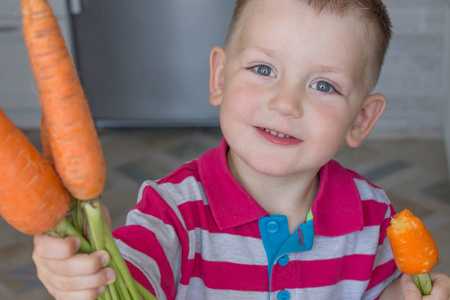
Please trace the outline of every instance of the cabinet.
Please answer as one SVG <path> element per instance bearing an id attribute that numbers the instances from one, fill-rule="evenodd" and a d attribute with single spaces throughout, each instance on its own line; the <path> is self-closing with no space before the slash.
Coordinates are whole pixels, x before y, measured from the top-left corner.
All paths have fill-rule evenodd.
<path id="1" fill-rule="evenodd" d="M 73 17 L 73 26 L 77 47 L 78 63 L 82 81 L 92 113 L 98 127 L 113 127 L 194 126 L 217 126 L 219 122 L 219 109 L 209 104 L 208 100 L 209 96 L 208 84 L 209 78 L 209 53 L 214 46 L 223 44 L 234 7 L 234 1 L 228 0 L 219 1 L 203 0 L 182 1 L 178 0 L 84 0 L 82 11 Z"/>
<path id="2" fill-rule="evenodd" d="M 40 107 L 37 88 L 30 68 L 27 54 L 27 50 L 23 40 L 22 29 L 20 1 L 16 0 L 1 0 L 0 5 L 0 106 L 16 125 L 20 128 L 35 128 L 39 127 L 40 121 Z M 73 53 L 72 47 L 70 22 L 67 3 L 65 0 L 49 0 L 55 15 L 58 18 L 61 30 L 66 39 L 67 44 L 71 52 Z"/>

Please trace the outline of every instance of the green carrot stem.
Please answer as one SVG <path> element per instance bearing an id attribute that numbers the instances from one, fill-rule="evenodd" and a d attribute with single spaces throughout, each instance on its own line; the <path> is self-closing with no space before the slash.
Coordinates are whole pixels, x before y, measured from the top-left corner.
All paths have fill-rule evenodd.
<path id="1" fill-rule="evenodd" d="M 109 290 L 111 294 L 111 298 L 114 300 L 122 300 L 122 299 L 119 295 L 119 294 L 116 288 L 116 284 L 114 283 L 110 284 L 107 287 Z"/>
<path id="2" fill-rule="evenodd" d="M 109 291 L 108 286 L 105 286 L 105 290 L 101 296 L 101 298 L 97 298 L 97 300 L 101 299 L 102 300 L 114 300 L 111 297 L 111 292 Z"/>
<path id="3" fill-rule="evenodd" d="M 139 282 L 135 281 L 135 284 L 138 290 L 140 295 L 146 300 L 157 300 L 157 298 L 150 293 L 146 288 L 142 286 Z"/>
<path id="4" fill-rule="evenodd" d="M 414 274 L 413 276 L 413 280 L 416 285 L 421 292 L 422 295 L 430 295 L 432 290 L 432 281 L 430 276 L 429 273 L 425 273 L 427 274 Z"/>
<path id="5" fill-rule="evenodd" d="M 105 234 L 105 239 L 106 249 L 109 253 L 117 268 L 116 269 L 120 274 L 124 282 L 130 293 L 133 300 L 142 300 L 132 278 L 128 268 L 114 240 L 110 231 L 108 230 Z M 103 218 L 104 226 L 107 226 L 105 218 Z"/>
<path id="6" fill-rule="evenodd" d="M 86 234 L 84 226 L 85 222 L 84 221 L 84 216 L 81 205 L 81 201 L 77 200 L 76 202 L 76 206 L 72 209 L 73 223 L 75 228 L 84 234 Z"/>
<path id="7" fill-rule="evenodd" d="M 71 223 L 67 221 L 66 223 L 67 229 L 67 234 L 72 236 L 76 236 L 80 239 L 81 243 L 79 251 L 83 253 L 90 253 L 92 252 L 92 248 L 90 243 L 88 241 L 80 232 L 80 231 L 75 228 Z"/>
<path id="8" fill-rule="evenodd" d="M 120 272 L 116 272 L 116 278 L 115 282 L 117 289 L 120 294 L 120 299 L 123 300 L 132 300 L 132 298 L 123 280 L 122 276 Z M 117 270 L 117 266 L 113 259 L 110 263 L 115 270 Z"/>
<path id="9" fill-rule="evenodd" d="M 54 227 L 48 231 L 47 232 L 49 235 L 57 237 L 65 237 L 69 235 L 78 237 L 81 242 L 80 251 L 84 253 L 88 253 L 92 252 L 92 248 L 90 244 L 85 238 L 72 224 L 66 217 L 62 219 L 60 223 L 59 223 Z"/>
<path id="10" fill-rule="evenodd" d="M 91 243 L 93 247 L 93 250 L 105 250 L 105 237 L 102 219 L 103 215 L 101 210 L 100 199 L 96 197 L 96 199 L 88 201 L 82 201 L 81 205 L 85 213 L 87 219 L 90 236 Z"/>

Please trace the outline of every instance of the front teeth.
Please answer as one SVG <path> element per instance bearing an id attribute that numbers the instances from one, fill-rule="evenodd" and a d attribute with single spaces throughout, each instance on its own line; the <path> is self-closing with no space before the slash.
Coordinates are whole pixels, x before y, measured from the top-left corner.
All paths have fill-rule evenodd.
<path id="1" fill-rule="evenodd" d="M 275 131 L 264 128 L 261 128 L 265 131 L 271 134 L 280 138 L 292 138 L 288 135 L 286 135 L 282 133 L 279 133 Z"/>

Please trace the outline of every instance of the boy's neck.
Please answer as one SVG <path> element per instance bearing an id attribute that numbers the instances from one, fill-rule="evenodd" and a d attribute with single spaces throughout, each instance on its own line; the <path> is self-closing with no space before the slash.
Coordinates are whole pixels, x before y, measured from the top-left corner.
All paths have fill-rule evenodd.
<path id="1" fill-rule="evenodd" d="M 307 214 L 310 209 L 318 191 L 319 185 L 319 177 L 318 172 L 305 173 L 301 176 L 289 177 L 274 177 L 248 170 L 251 174 L 236 168 L 234 163 L 231 163 L 231 156 L 227 155 L 228 164 L 230 171 L 234 177 L 241 185 L 254 199 L 257 203 L 271 215 L 283 215 L 287 216 L 289 225 L 290 233 L 293 233 L 301 223 L 305 222 Z"/>

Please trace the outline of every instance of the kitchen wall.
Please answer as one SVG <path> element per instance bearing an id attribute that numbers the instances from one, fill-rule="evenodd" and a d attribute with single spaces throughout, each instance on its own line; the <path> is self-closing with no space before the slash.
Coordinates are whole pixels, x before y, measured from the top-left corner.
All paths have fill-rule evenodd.
<path id="1" fill-rule="evenodd" d="M 388 99 L 388 107 L 381 120 L 377 125 L 374 132 L 374 136 L 442 136 L 448 98 L 448 79 L 446 75 L 450 66 L 444 63 L 447 54 L 450 50 L 449 45 L 445 45 L 445 36 L 449 34 L 446 28 L 446 10 L 450 4 L 449 0 L 384 0 L 390 12 L 394 28 L 394 34 L 376 92 L 380 92 L 386 95 Z"/>

